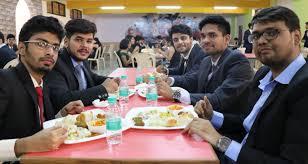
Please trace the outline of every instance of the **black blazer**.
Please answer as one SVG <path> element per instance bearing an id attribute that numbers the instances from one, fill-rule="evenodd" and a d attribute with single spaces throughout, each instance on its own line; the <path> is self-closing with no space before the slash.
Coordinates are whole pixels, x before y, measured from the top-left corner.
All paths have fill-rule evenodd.
<path id="1" fill-rule="evenodd" d="M 6 45 L 5 45 L 1 48 L 0 49 L 0 68 L 2 68 L 10 61 L 16 58 L 17 57 L 14 51 L 11 49 Z"/>
<path id="2" fill-rule="evenodd" d="M 195 79 L 190 82 L 191 85 L 198 85 L 197 90 L 190 94 L 191 103 L 194 104 L 200 100 L 205 96 L 207 96 L 212 105 L 214 110 L 225 113 L 238 113 L 242 114 L 244 112 L 234 108 L 234 105 L 238 105 L 242 101 L 241 96 L 243 92 L 248 85 L 250 81 L 253 77 L 254 73 L 251 67 L 247 58 L 242 54 L 238 51 L 234 51 L 227 48 L 221 56 L 217 64 L 218 68 L 212 75 L 212 76 L 209 80 L 208 77 L 211 72 L 212 63 L 210 57 L 205 58 L 202 62 L 199 70 L 196 74 Z M 231 105 L 233 108 L 230 108 Z"/>
<path id="3" fill-rule="evenodd" d="M 305 30 L 302 40 L 304 41 L 304 47 L 308 48 L 308 30 Z"/>
<path id="4" fill-rule="evenodd" d="M 191 52 L 188 59 L 187 66 L 185 72 L 183 72 L 184 64 L 183 58 L 181 57 L 180 65 L 178 67 L 169 69 L 169 75 L 174 78 L 174 82 L 173 86 L 176 86 L 184 88 L 190 91 L 194 90 L 196 87 L 197 86 L 193 86 L 188 83 L 187 84 L 187 79 L 195 78 L 192 76 L 194 76 L 193 73 L 197 72 L 199 69 L 200 64 L 204 57 L 206 57 L 206 55 L 203 51 L 201 47 L 197 44 L 195 44 L 191 51 Z"/>
<path id="5" fill-rule="evenodd" d="M 308 88 L 308 63 L 306 63 L 295 75 L 288 85 L 277 84 L 274 90 L 266 101 L 254 122 L 250 131 L 246 142 L 242 148 L 238 157 L 238 164 L 262 164 L 266 163 L 271 164 L 285 164 L 289 163 L 300 164 L 308 164 L 308 129 L 308 109 L 308 96 L 307 92 Z M 263 66 L 256 74 L 254 79 L 247 89 L 249 92 L 249 98 L 243 107 L 246 108 L 252 109 L 255 104 L 261 95 L 262 91 L 258 88 L 259 82 L 268 72 L 269 68 Z M 245 131 L 243 125 L 243 119 L 234 119 L 233 115 L 224 114 L 224 122 L 221 130 L 226 131 Z"/>
<path id="6" fill-rule="evenodd" d="M 244 45 L 242 46 L 246 48 L 245 53 L 252 53 L 252 49 L 253 47 L 252 42 L 251 44 L 248 40 L 249 35 L 251 35 L 251 33 L 249 29 L 245 31 L 244 34 L 244 38 L 243 36 L 244 40 Z"/>
<path id="7" fill-rule="evenodd" d="M 99 98 L 101 99 L 105 99 L 109 96 L 105 87 L 101 85 L 107 77 L 97 75 L 90 70 L 89 65 L 86 61 L 83 61 L 84 66 L 84 70 L 85 76 L 87 80 L 87 89 L 80 91 L 79 88 L 79 84 L 77 78 L 74 73 L 74 69 L 73 64 L 71 60 L 70 55 L 67 49 L 63 49 L 60 53 L 56 64 L 53 70 L 46 75 L 45 79 L 48 83 L 48 86 L 50 89 L 51 100 L 56 110 L 60 110 L 64 106 L 71 101 L 77 100 L 81 100 L 86 105 L 91 105 L 92 101 Z"/>
<path id="8" fill-rule="evenodd" d="M 2 70 L 0 70 L 0 127 L 1 131 L 0 136 L 0 140 L 3 139 L 21 138 L 23 137 L 30 136 L 41 130 L 38 107 L 37 97 L 35 89 L 33 83 L 29 74 L 24 65 L 21 63 L 16 66 L 18 67 Z M 48 89 L 45 84 L 47 83 L 45 81 L 43 84 L 43 90 L 44 114 L 45 120 L 53 119 L 55 114 L 52 107 L 48 94 Z"/>

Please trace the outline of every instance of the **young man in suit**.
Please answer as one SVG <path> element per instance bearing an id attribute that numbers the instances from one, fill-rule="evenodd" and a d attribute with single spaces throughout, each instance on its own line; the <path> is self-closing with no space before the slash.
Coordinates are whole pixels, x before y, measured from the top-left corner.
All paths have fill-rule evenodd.
<path id="1" fill-rule="evenodd" d="M 199 70 L 194 73 L 191 79 L 185 79 L 186 83 L 189 85 L 197 86 L 197 89 L 190 92 L 185 88 L 174 91 L 164 82 L 162 81 L 157 84 L 159 94 L 169 99 L 175 99 L 183 103 L 194 104 L 200 100 L 202 100 L 204 96 L 207 96 L 214 108 L 214 109 L 222 112 L 226 112 L 242 114 L 244 112 L 234 108 L 229 108 L 231 104 L 235 104 L 241 101 L 240 96 L 245 89 L 253 76 L 253 72 L 246 57 L 238 51 L 234 51 L 227 48 L 230 40 L 230 24 L 221 16 L 216 16 L 214 15 L 205 17 L 200 23 L 199 26 L 201 37 L 201 46 L 208 56 L 201 62 Z"/>
<path id="2" fill-rule="evenodd" d="M 0 32 L 0 69 L 4 67 L 8 62 L 16 58 L 16 56 L 15 52 L 11 49 L 9 48 L 7 44 L 5 44 L 5 41 L 4 36 L 2 32 Z"/>
<path id="3" fill-rule="evenodd" d="M 304 47 L 307 48 L 308 48 L 308 22 L 306 22 L 305 25 L 306 31 L 305 29 L 304 35 L 302 39 L 302 40 L 304 43 Z"/>
<path id="4" fill-rule="evenodd" d="M 47 83 L 43 79 L 46 73 L 52 69 L 58 57 L 59 46 L 64 34 L 64 30 L 56 18 L 40 16 L 35 16 L 25 23 L 20 32 L 19 38 L 20 62 L 16 67 L 0 71 L 0 127 L 1 131 L 0 136 L 0 161 L 16 160 L 21 155 L 28 152 L 34 152 L 47 151 L 57 149 L 59 145 L 63 143 L 67 136 L 66 130 L 62 128 L 55 128 L 43 129 L 43 122 L 54 118 L 56 114 L 49 99 Z M 83 108 L 81 101 L 77 101 L 70 103 L 61 109 L 61 114 L 70 113 L 81 112 Z"/>
<path id="5" fill-rule="evenodd" d="M 167 71 L 170 78 L 164 77 L 164 80 L 171 86 L 175 86 L 187 88 L 190 91 L 195 89 L 195 86 L 192 86 L 186 83 L 185 82 L 187 78 L 191 78 L 192 74 L 198 71 L 199 69 L 200 64 L 203 58 L 206 57 L 202 49 L 197 43 L 193 42 L 192 32 L 191 28 L 186 25 L 182 24 L 178 24 L 180 25 L 175 25 L 171 27 L 170 36 L 172 39 L 172 41 L 176 51 L 177 52 L 181 54 L 181 58 L 180 65 L 177 67 L 168 69 Z M 163 73 L 163 69 L 162 71 L 163 66 L 162 65 L 157 67 L 157 72 Z"/>
<path id="6" fill-rule="evenodd" d="M 244 33 L 244 38 L 243 36 L 244 43 L 243 47 L 247 48 L 245 49 L 245 53 L 252 53 L 252 49 L 253 47 L 252 43 L 249 42 L 248 37 L 251 35 L 252 31 L 252 25 L 250 22 L 248 25 L 249 29 L 247 29 Z"/>
<path id="7" fill-rule="evenodd" d="M 105 99 L 108 97 L 108 93 L 114 93 L 118 88 L 119 79 L 111 79 L 107 77 L 97 75 L 90 70 L 89 65 L 87 61 L 88 57 L 92 51 L 93 47 L 94 40 L 94 36 L 96 32 L 96 25 L 88 20 L 82 19 L 75 19 L 67 22 L 65 26 L 66 36 L 64 40 L 65 49 L 64 47 L 59 55 L 59 58 L 56 64 L 54 69 L 46 77 L 47 82 L 48 80 L 52 96 L 51 100 L 54 106 L 59 109 L 69 102 L 75 100 L 80 100 L 86 105 L 91 105 L 93 100 L 98 99 Z"/>
<path id="8" fill-rule="evenodd" d="M 294 163 L 308 164 L 308 140 L 308 121 L 307 116 L 308 96 L 307 92 L 308 86 L 308 65 L 300 52 L 301 33 L 299 19 L 293 11 L 287 8 L 278 6 L 263 9 L 253 17 L 252 21 L 253 27 L 253 31 L 250 40 L 253 44 L 256 56 L 265 66 L 257 72 L 252 82 L 247 89 L 249 93 L 247 99 L 243 99 L 244 103 L 241 107 L 246 108 L 251 111 L 249 115 L 243 119 L 236 116 L 214 112 L 210 103 L 206 97 L 201 102 L 196 105 L 195 109 L 199 114 L 204 116 L 205 119 L 195 119 L 185 128 L 184 133 L 197 134 L 217 148 L 222 154 L 221 163 L 255 164 L 266 163 L 277 163 L 281 164 Z M 222 131 L 245 132 L 240 143 L 218 133 L 213 126 Z"/>
<path id="9" fill-rule="evenodd" d="M 8 34 L 7 37 L 7 46 L 12 50 L 15 52 L 18 50 L 16 43 L 15 37 L 16 36 L 12 34 Z"/>

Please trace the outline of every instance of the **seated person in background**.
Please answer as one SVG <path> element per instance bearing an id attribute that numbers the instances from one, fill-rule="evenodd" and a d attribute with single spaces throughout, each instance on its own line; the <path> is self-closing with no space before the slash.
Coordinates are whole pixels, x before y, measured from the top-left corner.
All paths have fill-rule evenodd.
<path id="1" fill-rule="evenodd" d="M 138 50 L 139 54 L 142 50 L 143 49 L 147 48 L 146 47 L 145 41 L 143 37 L 139 35 L 138 34 L 135 38 L 136 42 L 136 49 L 138 47 L 139 52 Z"/>
<path id="2" fill-rule="evenodd" d="M 169 68 L 166 72 L 170 77 L 168 78 L 164 77 L 163 79 L 167 81 L 168 85 L 172 86 L 176 86 L 188 89 L 189 91 L 193 90 L 197 87 L 196 86 L 192 86 L 186 83 L 186 79 L 190 79 L 199 69 L 200 64 L 202 60 L 206 55 L 198 44 L 193 44 L 192 32 L 191 28 L 186 25 L 182 24 L 178 24 L 180 25 L 175 25 L 171 27 L 170 36 L 171 37 L 176 51 L 181 54 L 181 61 L 177 68 Z M 164 66 L 161 65 L 156 68 L 157 72 L 161 73 L 165 73 L 164 69 L 163 71 Z"/>
<path id="3" fill-rule="evenodd" d="M 43 129 L 43 121 L 55 118 L 56 110 L 53 108 L 49 98 L 48 82 L 42 79 L 53 67 L 58 57 L 59 46 L 64 34 L 63 28 L 57 19 L 52 17 L 38 16 L 34 16 L 22 26 L 19 36 L 19 44 L 20 62 L 16 67 L 0 71 L 0 127 L 1 131 L 0 136 L 0 161 L 14 161 L 24 153 L 33 152 L 40 152 L 54 150 L 58 148 L 63 143 L 67 136 L 66 129 L 62 128 L 55 128 Z M 73 114 L 82 112 L 83 106 L 81 100 L 69 103 L 61 109 L 59 115 L 64 116 L 68 113 Z"/>
<path id="4" fill-rule="evenodd" d="M 95 58 L 96 53 L 97 49 L 97 48 L 102 47 L 102 45 L 98 38 L 96 37 L 95 36 L 94 40 L 92 53 L 90 54 L 89 58 Z"/>
<path id="5" fill-rule="evenodd" d="M 199 27 L 201 35 L 201 46 L 208 56 L 209 57 L 204 58 L 200 65 L 199 69 L 191 79 L 186 79 L 185 83 L 188 85 L 192 85 L 197 86 L 197 89 L 190 92 L 188 92 L 186 88 L 180 89 L 176 91 L 172 91 L 169 85 L 162 81 L 157 84 L 158 92 L 160 95 L 170 99 L 175 99 L 181 102 L 191 104 L 195 104 L 205 96 L 207 96 L 214 109 L 224 113 L 244 114 L 247 112 L 238 110 L 233 104 L 239 105 L 243 97 L 240 97 L 245 89 L 248 85 L 253 76 L 253 71 L 246 57 L 238 51 L 233 51 L 227 48 L 230 40 L 230 24 L 221 16 L 212 15 L 206 17 L 200 22 Z"/>
<path id="6" fill-rule="evenodd" d="M 130 47 L 128 52 L 131 54 L 137 53 L 141 51 L 140 50 L 139 47 L 138 47 L 134 36 L 130 35 L 128 35 L 124 38 L 128 40 L 129 40 L 131 46 Z"/>
<path id="7" fill-rule="evenodd" d="M 0 32 L 0 69 L 1 69 L 10 61 L 16 58 L 17 57 L 14 51 L 11 49 L 9 47 L 6 43 L 5 45 L 5 38 L 2 32 Z"/>
<path id="8" fill-rule="evenodd" d="M 195 107 L 196 112 L 206 119 L 196 118 L 185 128 L 184 133 L 197 134 L 214 146 L 221 154 L 218 155 L 222 164 L 232 163 L 243 164 L 308 164 L 308 140 L 308 120 L 307 118 L 308 112 L 307 108 L 308 104 L 308 65 L 301 53 L 300 48 L 301 36 L 299 19 L 293 11 L 287 8 L 279 6 L 269 8 L 263 9 L 254 16 L 251 22 L 253 27 L 251 36 L 249 40 L 253 43 L 254 53 L 259 61 L 265 65 L 256 74 L 252 82 L 246 90 L 250 93 L 243 101 L 240 107 L 250 111 L 250 114 L 245 118 L 240 118 L 230 114 L 222 114 L 218 112 L 214 112 L 211 104 L 206 97 L 199 103 Z M 223 136 L 214 129 L 216 128 L 223 131 L 242 133 L 240 142 L 235 141 L 227 136 Z"/>
<path id="9" fill-rule="evenodd" d="M 12 34 L 8 34 L 7 37 L 7 46 L 12 50 L 15 52 L 19 51 L 18 50 L 16 43 L 15 35 Z"/>
<path id="10" fill-rule="evenodd" d="M 60 53 L 56 64 L 54 69 L 45 77 L 49 83 L 49 87 L 51 91 L 51 100 L 54 106 L 58 109 L 62 108 L 66 104 L 71 101 L 76 100 L 81 100 L 84 105 L 91 105 L 93 100 L 98 99 L 105 99 L 108 97 L 108 93 L 115 93 L 118 89 L 119 78 L 112 79 L 104 76 L 100 76 L 94 73 L 90 70 L 89 65 L 87 61 L 88 57 L 92 51 L 93 47 L 94 40 L 94 36 L 96 32 L 96 25 L 93 23 L 85 19 L 74 19 L 67 22 L 65 26 L 66 36 L 64 40 L 64 47 Z"/>
<path id="11" fill-rule="evenodd" d="M 120 48 L 117 52 L 117 55 L 120 57 L 122 64 L 123 67 L 132 67 L 132 61 L 131 56 L 130 56 L 128 51 L 131 46 L 131 45 L 128 39 L 124 39 L 122 40 L 121 40 L 120 44 Z"/>

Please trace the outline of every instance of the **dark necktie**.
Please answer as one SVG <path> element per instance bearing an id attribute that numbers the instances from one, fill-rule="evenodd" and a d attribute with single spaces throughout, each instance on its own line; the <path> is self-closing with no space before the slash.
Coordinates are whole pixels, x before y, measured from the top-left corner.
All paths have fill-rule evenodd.
<path id="1" fill-rule="evenodd" d="M 36 87 L 36 89 L 35 87 L 38 99 L 39 110 L 40 122 L 42 129 L 43 127 L 44 118 L 43 109 L 43 91 L 41 87 Z"/>
<path id="2" fill-rule="evenodd" d="M 183 75 L 186 71 L 188 59 L 183 58 L 183 64 L 184 62 L 183 69 Z"/>
<path id="3" fill-rule="evenodd" d="M 211 72 L 208 76 L 208 80 L 210 80 L 211 79 L 213 75 L 216 71 L 218 68 L 218 67 L 219 66 L 212 64 L 211 68 Z"/>
<path id="4" fill-rule="evenodd" d="M 87 85 L 85 77 L 83 70 L 82 66 L 83 68 L 83 66 L 79 64 L 80 65 L 76 65 L 75 68 L 75 74 L 77 78 L 79 85 L 79 90 L 85 90 L 87 87 Z"/>

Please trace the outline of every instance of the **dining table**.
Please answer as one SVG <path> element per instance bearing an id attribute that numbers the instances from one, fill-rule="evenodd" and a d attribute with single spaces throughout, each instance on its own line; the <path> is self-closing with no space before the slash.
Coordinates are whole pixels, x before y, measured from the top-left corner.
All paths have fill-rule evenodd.
<path id="1" fill-rule="evenodd" d="M 182 129 L 168 130 L 160 130 L 138 129 L 131 128 L 123 132 L 122 143 L 114 146 L 109 146 L 104 138 L 86 142 L 73 144 L 63 144 L 56 150 L 43 152 L 28 153 L 20 157 L 21 163 L 43 164 L 50 163 L 55 163 L 59 164 L 64 163 L 187 163 L 192 164 L 196 163 L 209 164 L 219 164 L 219 160 L 212 146 L 208 142 L 197 140 L 186 134 L 182 134 Z M 118 77 L 122 75 L 128 75 L 128 84 L 132 89 L 136 84 L 135 80 L 137 72 L 136 68 L 118 68 L 109 75 L 111 77 Z M 147 106 L 145 98 L 137 94 L 135 94 L 129 97 L 128 110 L 137 107 L 145 107 Z M 158 106 L 166 106 L 174 104 L 185 105 L 168 100 L 162 98 L 158 100 Z M 156 68 L 145 68 L 141 70 L 142 74 L 153 72 Z M 85 110 L 95 109 L 97 107 L 91 106 L 86 106 Z M 102 110 L 106 110 L 106 108 L 99 108 Z"/>

